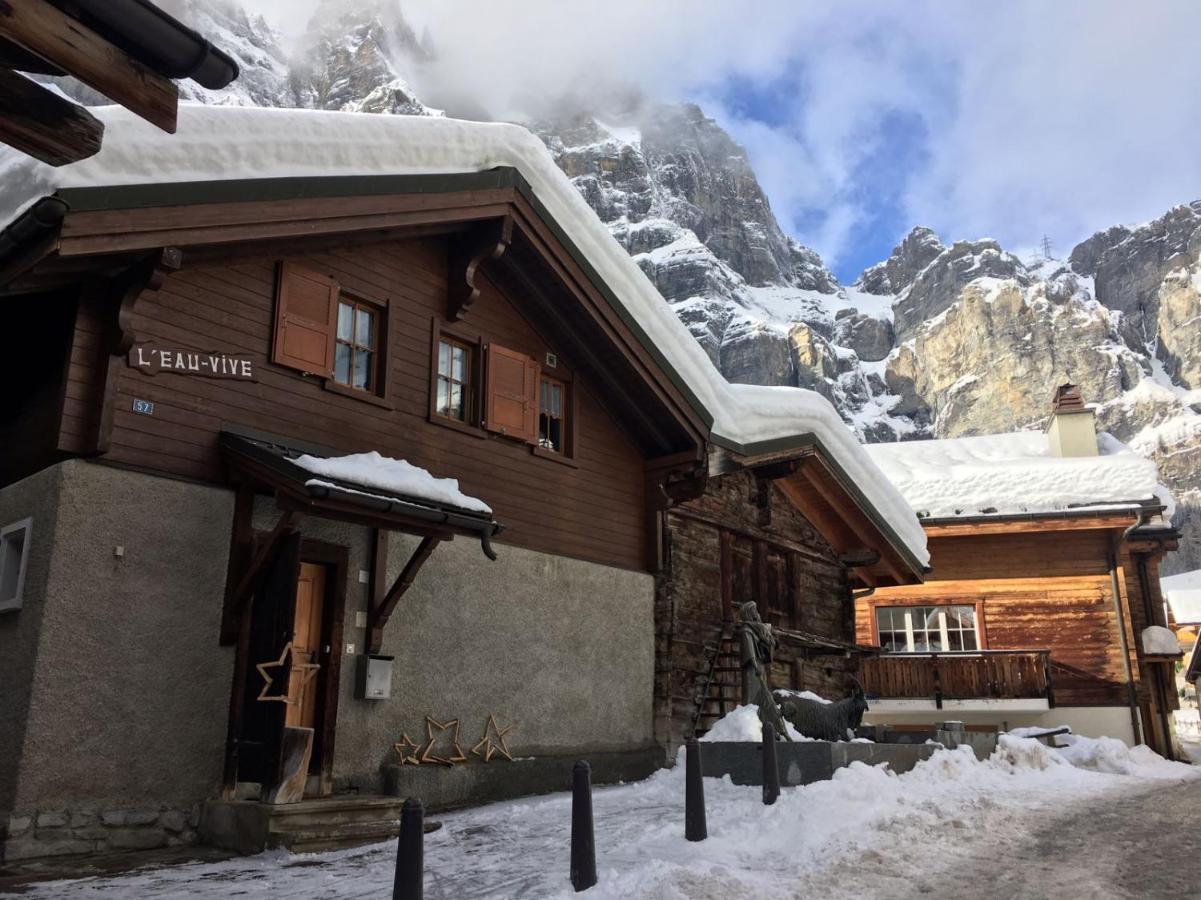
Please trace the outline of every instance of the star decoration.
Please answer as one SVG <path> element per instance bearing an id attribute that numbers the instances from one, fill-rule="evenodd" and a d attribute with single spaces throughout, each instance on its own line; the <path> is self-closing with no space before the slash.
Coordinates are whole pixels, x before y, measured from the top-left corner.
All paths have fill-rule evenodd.
<path id="1" fill-rule="evenodd" d="M 494 714 L 490 714 L 486 726 L 484 735 L 472 749 L 472 753 L 482 758 L 485 762 L 489 762 L 494 754 L 498 753 L 511 762 L 512 758 L 505 740 L 507 734 L 516 726 L 510 725 L 501 730 L 495 719 Z"/>
<path id="2" fill-rule="evenodd" d="M 464 754 L 459 743 L 459 719 L 454 719 L 446 723 L 440 723 L 427 715 L 426 719 L 427 743 L 420 755 L 420 762 L 434 762 L 449 765 L 459 762 L 464 762 L 467 758 Z M 453 729 L 450 746 L 454 753 L 449 756 L 438 756 L 433 753 L 434 747 L 437 739 L 434 732 L 442 733 Z"/>
<path id="3" fill-rule="evenodd" d="M 256 664 L 255 668 L 264 680 L 264 684 L 257 698 L 258 701 L 276 701 L 294 705 L 299 702 L 299 698 L 291 700 L 287 694 L 268 696 L 268 692 L 274 682 L 274 678 L 266 670 L 280 668 L 290 663 L 290 671 L 301 671 L 302 675 L 299 687 L 303 688 L 310 682 L 320 668 L 320 664 L 308 662 L 298 662 L 292 642 L 288 642 L 284 647 L 278 660 Z"/>
<path id="4" fill-rule="evenodd" d="M 413 741 L 407 734 L 402 733 L 400 741 L 394 744 L 393 748 L 396 752 L 399 758 L 400 765 L 409 764 L 417 765 L 421 762 L 418 751 L 421 749 L 419 745 Z"/>

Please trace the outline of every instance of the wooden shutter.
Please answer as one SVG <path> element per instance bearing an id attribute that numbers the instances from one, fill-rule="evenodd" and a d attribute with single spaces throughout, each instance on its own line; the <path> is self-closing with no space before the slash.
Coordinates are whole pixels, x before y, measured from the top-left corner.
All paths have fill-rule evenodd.
<path id="1" fill-rule="evenodd" d="M 507 436 L 519 438 L 529 443 L 535 443 L 537 439 L 539 366 L 535 361 L 515 351 L 496 344 L 488 344 L 487 349 L 487 375 L 484 424 L 487 429 Z"/>
<path id="2" fill-rule="evenodd" d="M 280 268 L 277 292 L 275 333 L 272 362 L 329 378 L 333 374 L 334 336 L 338 312 L 339 285 L 333 279 L 292 263 L 283 263 Z"/>

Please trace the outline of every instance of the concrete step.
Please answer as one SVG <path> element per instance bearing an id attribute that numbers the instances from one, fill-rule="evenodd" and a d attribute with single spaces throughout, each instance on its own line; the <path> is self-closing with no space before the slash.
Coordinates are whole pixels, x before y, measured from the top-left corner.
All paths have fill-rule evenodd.
<path id="1" fill-rule="evenodd" d="M 387 822 L 365 823 L 297 830 L 273 831 L 268 843 L 269 847 L 282 847 L 297 853 L 319 852 L 346 848 L 394 839 L 399 835 L 399 822 Z"/>

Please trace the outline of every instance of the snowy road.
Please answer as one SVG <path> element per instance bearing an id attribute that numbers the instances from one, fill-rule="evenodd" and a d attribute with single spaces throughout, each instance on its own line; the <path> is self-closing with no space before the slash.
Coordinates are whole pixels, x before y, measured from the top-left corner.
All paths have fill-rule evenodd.
<path id="1" fill-rule="evenodd" d="M 1196 896 L 1195 863 L 1197 851 L 1198 815 L 1201 805 L 1201 781 L 1180 784 L 1157 785 L 1079 803 L 1048 820 L 1025 838 L 999 846 L 992 842 L 977 851 L 946 862 L 906 893 L 889 893 L 894 897 L 925 897 L 935 892 L 940 898 L 1004 897 L 1013 900 L 1074 897 L 1113 900 L 1124 898 L 1180 898 Z"/>
<path id="2" fill-rule="evenodd" d="M 833 780 L 785 791 L 773 807 L 762 806 L 759 790 L 708 778 L 705 785 L 710 839 L 695 845 L 683 840 L 681 769 L 661 772 L 643 783 L 596 790 L 594 798 L 600 884 L 584 896 L 611 898 L 889 898 L 927 896 L 988 898 L 1095 897 L 1186 897 L 1194 850 L 1189 843 L 1201 797 L 1201 769 L 1163 761 L 1146 750 L 1132 752 L 1116 742 L 1082 744 L 1072 753 L 1058 753 L 1029 740 L 1009 738 L 990 760 L 978 763 L 968 749 L 941 752 L 902 777 L 858 764 L 838 772 Z M 565 794 L 482 807 L 442 817 L 446 827 L 426 838 L 427 899 L 574 897 L 567 882 L 570 799 Z M 31 886 L 27 897 L 182 900 L 295 896 L 323 900 L 390 897 L 394 846 L 384 844 L 350 851 L 298 856 L 280 853 Z"/>

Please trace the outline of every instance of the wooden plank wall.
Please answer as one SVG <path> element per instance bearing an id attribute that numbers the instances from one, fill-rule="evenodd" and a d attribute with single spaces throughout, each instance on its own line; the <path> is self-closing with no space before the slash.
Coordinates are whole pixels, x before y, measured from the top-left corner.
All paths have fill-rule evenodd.
<path id="1" fill-rule="evenodd" d="M 1052 670 L 1057 705 L 1109 705 L 1126 703 L 1125 679 L 1106 553 L 1113 534 L 1103 530 L 932 538 L 930 546 L 934 570 L 922 586 L 882 589 L 856 604 L 856 631 L 859 642 L 872 643 L 872 622 L 876 606 L 982 602 L 986 649 L 1051 649 L 1053 661 L 1081 670 L 1088 677 Z M 1129 565 L 1124 584 L 1132 614 L 1127 636 L 1140 634 L 1143 618 L 1138 579 Z M 1132 661 L 1137 675 L 1137 659 L 1131 646 Z"/>
<path id="2" fill-rule="evenodd" d="M 320 379 L 269 363 L 275 284 L 275 259 L 184 269 L 139 301 L 135 323 L 138 340 L 167 346 L 252 354 L 258 359 L 258 383 L 161 373 L 152 377 L 126 367 L 120 373 L 109 461 L 212 482 L 222 480 L 216 438 L 223 424 L 236 424 L 348 451 L 377 450 L 427 468 L 435 475 L 458 477 L 463 490 L 487 501 L 507 528 L 499 542 L 630 568 L 645 569 L 644 460 L 637 446 L 604 409 L 587 384 L 579 381 L 576 468 L 533 456 L 528 445 L 501 438 L 465 433 L 427 422 L 431 371 L 431 324 L 446 311 L 446 240 L 432 238 L 337 249 L 295 261 L 335 277 L 350 294 L 389 301 L 394 340 L 389 349 L 388 396 L 394 411 L 323 389 Z M 485 278 L 482 294 L 465 320 L 452 330 L 464 336 L 494 341 L 541 360 L 550 349 L 537 332 Z M 85 315 L 78 328 L 64 427 L 65 441 L 73 443 L 86 422 L 96 374 L 85 365 L 98 335 Z M 132 413 L 134 397 L 155 403 L 153 416 Z"/>

